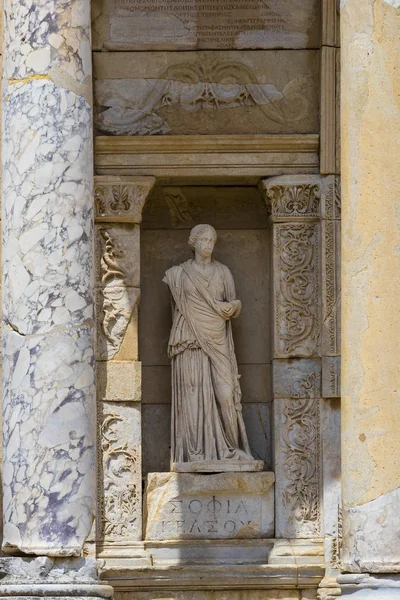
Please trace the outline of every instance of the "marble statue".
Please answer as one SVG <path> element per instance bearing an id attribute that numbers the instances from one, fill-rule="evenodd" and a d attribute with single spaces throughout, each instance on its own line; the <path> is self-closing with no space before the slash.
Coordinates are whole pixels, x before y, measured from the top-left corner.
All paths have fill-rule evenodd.
<path id="1" fill-rule="evenodd" d="M 232 274 L 226 266 L 212 259 L 212 255 L 217 236 L 215 229 L 209 225 L 199 224 L 190 232 L 189 245 L 194 254 L 193 258 L 168 270 L 163 280 L 169 287 L 173 301 L 173 321 L 168 348 L 168 355 L 172 362 L 172 465 L 187 465 L 187 470 L 200 470 L 206 461 L 251 461 L 255 470 L 255 463 L 250 450 L 242 414 L 240 384 L 232 334 L 231 319 L 240 316 L 241 302 L 237 299 Z"/>

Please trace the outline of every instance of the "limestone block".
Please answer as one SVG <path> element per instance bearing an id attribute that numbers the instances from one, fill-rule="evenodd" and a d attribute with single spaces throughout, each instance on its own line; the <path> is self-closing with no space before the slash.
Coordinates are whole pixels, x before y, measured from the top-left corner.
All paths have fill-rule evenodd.
<path id="1" fill-rule="evenodd" d="M 212 223 L 216 229 L 265 229 L 268 219 L 268 213 L 261 192 L 254 186 L 192 186 L 158 186 L 154 188 L 143 211 L 142 229 L 189 229 L 199 223 Z"/>
<path id="2" fill-rule="evenodd" d="M 353 572 L 400 572 L 399 532 L 400 496 L 400 435 L 400 380 L 399 357 L 400 313 L 398 309 L 400 282 L 400 236 L 399 207 L 400 173 L 397 160 L 400 150 L 400 123 L 398 65 L 400 42 L 399 6 L 397 1 L 369 1 L 347 0 L 341 7 L 342 51 L 342 180 L 344 239 L 342 246 L 343 315 L 342 372 L 342 416 L 343 570 Z M 384 597 L 383 592 L 369 593 L 372 598 Z"/>
<path id="3" fill-rule="evenodd" d="M 344 548 L 343 559 L 344 564 L 352 564 L 349 558 L 348 547 L 353 548 L 351 559 L 357 566 L 362 559 L 363 567 L 371 572 L 395 573 L 400 571 L 399 535 L 399 522 L 398 509 L 400 501 L 400 489 L 398 488 L 360 506 L 349 507 L 343 506 L 343 530 L 348 546 Z M 386 557 L 382 563 L 382 556 Z"/>
<path id="4" fill-rule="evenodd" d="M 96 285 L 100 287 L 117 286 L 136 287 L 140 287 L 140 227 L 137 225 L 129 225 L 103 224 L 95 226 Z"/>
<path id="5" fill-rule="evenodd" d="M 102 544 L 127 544 L 140 540 L 142 536 L 142 492 L 141 469 L 141 417 L 139 404 L 114 403 L 105 402 L 100 404 L 98 409 L 99 455 L 99 516 L 97 524 L 97 539 Z"/>
<path id="6" fill-rule="evenodd" d="M 321 363 L 319 359 L 291 359 L 287 360 L 279 359 L 274 359 L 273 364 L 273 392 L 274 398 L 305 398 L 309 397 L 318 398 L 321 394 Z"/>
<path id="7" fill-rule="evenodd" d="M 208 134 L 317 133 L 319 128 L 318 99 L 318 84 L 319 74 L 318 51 L 308 50 L 294 53 L 261 51 L 185 52 L 94 53 L 95 83 L 95 124 L 99 133 L 109 135 L 169 135 Z"/>
<path id="8" fill-rule="evenodd" d="M 274 536 L 274 474 L 270 472 L 262 473 L 226 473 L 207 475 L 180 473 L 152 473 L 148 475 L 145 500 L 146 525 L 145 523 L 146 540 L 186 539 L 265 538 Z"/>
<path id="9" fill-rule="evenodd" d="M 335 577 L 340 567 L 340 548 L 342 540 L 341 481 L 340 482 L 341 468 L 340 435 L 340 400 L 333 399 L 321 401 L 321 437 L 323 492 L 323 529 L 327 575 Z"/>
<path id="10" fill-rule="evenodd" d="M 138 356 L 137 331 L 137 315 L 138 309 L 137 305 L 141 291 L 137 288 L 110 286 L 96 290 L 97 336 L 97 351 L 96 356 L 97 360 L 137 360 Z"/>
<path id="11" fill-rule="evenodd" d="M 110 401 L 141 402 L 141 363 L 137 361 L 105 361 L 97 363 L 97 394 L 98 400 L 105 401 Z"/>
<path id="12" fill-rule="evenodd" d="M 396 574 L 381 575 L 377 574 L 375 575 L 366 573 L 358 575 L 346 574 L 338 576 L 338 580 L 341 590 L 341 596 L 353 600 L 368 600 L 372 598 L 375 600 L 397 600 L 400 595 L 400 576 Z"/>
<path id="13" fill-rule="evenodd" d="M 297 538 L 310 538 L 317 537 L 321 534 L 322 518 L 321 498 L 320 431 L 320 399 L 311 396 L 307 398 L 280 399 L 274 401 L 275 461 L 276 487 L 276 537 Z"/>
<path id="14" fill-rule="evenodd" d="M 261 4 L 255 0 L 249 0 L 242 9 L 239 3 L 234 4 L 225 0 L 220 0 L 217 4 L 209 0 L 187 2 L 183 4 L 177 0 L 158 0 L 154 2 L 150 0 L 95 0 L 92 12 L 93 41 L 95 49 L 120 50 L 155 50 L 236 49 L 252 48 L 256 49 L 277 48 L 314 48 L 320 44 L 320 6 L 316 0 L 299 0 L 289 1 L 270 0 L 267 5 Z"/>

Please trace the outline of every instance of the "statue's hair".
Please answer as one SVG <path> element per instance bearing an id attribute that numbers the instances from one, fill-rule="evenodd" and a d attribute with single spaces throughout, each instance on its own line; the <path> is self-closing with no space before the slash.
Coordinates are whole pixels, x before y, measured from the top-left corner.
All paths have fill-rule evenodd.
<path id="1" fill-rule="evenodd" d="M 213 226 L 206 224 L 197 224 L 191 231 L 189 237 L 188 244 L 191 250 L 193 251 L 195 250 L 195 246 L 198 236 L 206 230 L 208 229 L 212 230 L 215 240 L 216 243 L 217 239 L 217 233 Z"/>

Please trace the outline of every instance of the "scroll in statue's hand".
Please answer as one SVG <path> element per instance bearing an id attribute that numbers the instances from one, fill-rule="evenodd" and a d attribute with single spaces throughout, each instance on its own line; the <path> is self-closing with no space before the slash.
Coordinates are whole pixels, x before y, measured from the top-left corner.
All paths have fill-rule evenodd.
<path id="1" fill-rule="evenodd" d="M 231 302 L 217 301 L 219 306 L 225 319 L 228 320 L 231 318 L 235 318 L 239 316 L 241 311 L 242 305 L 240 300 L 235 300 Z"/>

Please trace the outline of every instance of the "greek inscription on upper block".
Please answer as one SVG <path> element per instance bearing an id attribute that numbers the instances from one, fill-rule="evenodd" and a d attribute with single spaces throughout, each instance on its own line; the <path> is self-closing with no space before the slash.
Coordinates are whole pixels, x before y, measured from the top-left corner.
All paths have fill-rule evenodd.
<path id="1" fill-rule="evenodd" d="M 317 0 L 273 0 L 266 2 L 251 0 L 243 2 L 237 0 L 111 0 L 110 39 L 107 43 L 110 49 L 124 48 L 129 49 L 212 49 L 268 48 L 299 48 L 312 47 L 318 40 L 319 32 L 318 20 L 319 6 Z"/>

